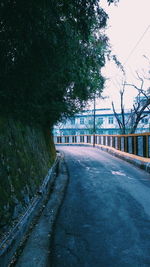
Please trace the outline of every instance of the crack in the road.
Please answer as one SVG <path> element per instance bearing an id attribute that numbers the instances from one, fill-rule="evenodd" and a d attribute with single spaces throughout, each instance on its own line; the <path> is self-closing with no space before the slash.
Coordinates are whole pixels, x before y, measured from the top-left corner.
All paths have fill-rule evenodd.
<path id="1" fill-rule="evenodd" d="M 67 235 L 78 238 L 79 240 L 80 238 L 80 242 L 84 242 L 85 243 L 85 247 L 87 251 L 91 251 L 89 249 L 89 245 L 86 239 L 84 239 L 81 235 L 73 233 L 67 232 L 66 231 L 66 235 Z"/>
<path id="2" fill-rule="evenodd" d="M 63 230 L 65 235 L 67 235 L 78 238 L 79 240 L 80 238 L 80 242 L 84 242 L 85 243 L 85 247 L 87 251 L 90 251 L 88 242 L 87 241 L 87 240 L 82 237 L 83 236 L 77 233 L 68 232 L 68 230 L 67 230 L 62 226 L 64 225 L 61 225 L 61 229 Z"/>
<path id="3" fill-rule="evenodd" d="M 64 249 L 66 249 L 66 251 L 67 251 L 73 256 L 74 256 L 75 259 L 76 257 L 77 262 L 81 264 L 81 261 L 79 257 L 74 253 L 72 249 L 66 246 L 62 245 L 56 243 L 55 245 L 56 247 L 60 247 Z"/>

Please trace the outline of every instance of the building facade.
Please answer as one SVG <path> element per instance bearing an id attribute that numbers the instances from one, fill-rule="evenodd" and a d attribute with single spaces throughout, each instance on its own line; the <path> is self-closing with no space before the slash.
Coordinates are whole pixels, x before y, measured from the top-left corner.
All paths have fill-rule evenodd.
<path id="1" fill-rule="evenodd" d="M 63 122 L 59 123 L 58 124 L 54 126 L 53 134 L 56 136 L 71 135 L 80 135 L 93 134 L 95 128 L 95 133 L 98 134 L 104 134 L 108 135 L 108 134 L 112 135 L 121 134 L 118 124 L 112 109 L 110 108 L 106 108 L 102 109 L 96 109 L 95 112 L 95 116 L 94 114 L 94 110 L 86 110 L 79 114 L 77 114 L 73 117 L 68 118 L 63 120 Z M 150 132 L 150 114 L 148 110 L 144 112 L 147 116 L 141 120 L 135 133 Z M 130 111 L 126 109 L 125 114 L 125 120 L 127 121 L 130 115 Z M 121 112 L 117 110 L 117 114 L 121 117 Z"/>

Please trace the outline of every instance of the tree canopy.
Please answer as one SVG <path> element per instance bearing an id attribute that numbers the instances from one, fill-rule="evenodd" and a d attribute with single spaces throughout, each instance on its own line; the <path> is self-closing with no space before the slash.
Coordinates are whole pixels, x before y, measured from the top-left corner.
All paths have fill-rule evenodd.
<path id="1" fill-rule="evenodd" d="M 67 114 L 72 114 L 82 108 L 87 100 L 92 96 L 93 92 L 102 91 L 104 80 L 100 73 L 100 68 L 105 64 L 105 53 L 107 49 L 107 38 L 104 34 L 100 34 L 99 30 L 105 27 L 108 16 L 100 6 L 98 0 L 39 0 L 35 1 L 17 0 L 2 0 L 0 6 L 0 29 L 0 57 L 1 61 L 0 80 L 0 115 L 11 116 L 23 121 L 45 125 L 52 125 L 63 116 Z M 107 0 L 108 3 L 117 2 L 114 0 Z"/>

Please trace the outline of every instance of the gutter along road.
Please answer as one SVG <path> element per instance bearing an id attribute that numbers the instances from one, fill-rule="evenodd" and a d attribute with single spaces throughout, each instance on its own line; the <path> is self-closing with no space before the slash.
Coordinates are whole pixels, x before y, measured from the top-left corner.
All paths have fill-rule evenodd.
<path id="1" fill-rule="evenodd" d="M 91 147 L 59 146 L 59 151 L 63 152 L 65 156 L 65 161 L 67 165 L 69 174 L 69 183 L 66 195 L 56 222 L 53 240 L 51 245 L 52 249 L 49 262 L 51 267 L 120 267 L 129 266 L 133 267 L 146 266 L 150 266 L 150 174 L 130 164 L 107 153 Z"/>

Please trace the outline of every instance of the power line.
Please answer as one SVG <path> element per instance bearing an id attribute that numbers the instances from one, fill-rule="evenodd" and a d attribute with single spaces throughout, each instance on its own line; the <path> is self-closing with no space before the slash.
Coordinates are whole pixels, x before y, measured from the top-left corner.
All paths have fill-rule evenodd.
<path id="1" fill-rule="evenodd" d="M 129 54 L 123 65 L 125 65 L 135 50 L 144 37 L 150 27 L 150 25 L 148 25 L 148 26 L 138 41 Z"/>
<path id="2" fill-rule="evenodd" d="M 125 65 L 135 50 L 144 37 L 148 30 L 149 30 L 150 26 L 149 24 L 146 29 L 138 41 L 129 54 L 125 61 L 123 65 Z M 120 75 L 115 75 L 111 78 L 114 78 L 116 81 L 116 77 Z M 118 85 L 118 80 L 117 83 Z M 115 86 L 114 82 L 113 83 Z"/>
<path id="3" fill-rule="evenodd" d="M 125 61 L 123 65 L 125 65 L 135 50 L 144 37 L 148 30 L 149 30 L 150 26 L 149 24 L 146 29 L 142 35 L 139 39 L 138 41 L 129 54 Z M 120 89 L 119 83 L 116 78 L 117 76 L 121 76 L 119 75 L 113 75 L 115 76 L 111 77 L 111 80 L 115 87 L 119 87 L 117 88 Z M 132 74 L 133 76 L 133 73 Z"/>

